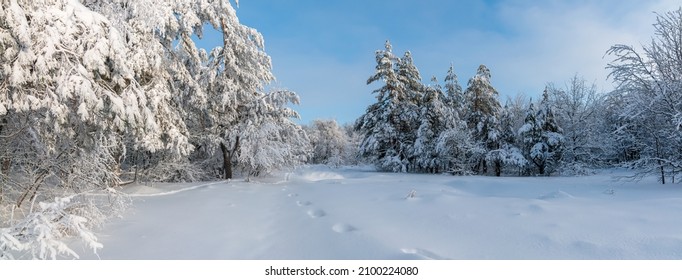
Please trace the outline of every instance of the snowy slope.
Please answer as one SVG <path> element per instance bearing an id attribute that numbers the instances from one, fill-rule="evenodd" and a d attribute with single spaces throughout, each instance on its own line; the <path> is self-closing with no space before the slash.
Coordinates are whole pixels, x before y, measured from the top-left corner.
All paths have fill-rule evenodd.
<path id="1" fill-rule="evenodd" d="M 525 178 L 457 177 L 442 175 L 397 174 L 379 173 L 361 169 L 329 169 L 325 167 L 307 167 L 293 173 L 249 182 L 237 181 L 190 185 L 162 185 L 128 189 L 135 197 L 135 206 L 124 219 L 112 222 L 99 235 L 104 247 L 97 256 L 85 249 L 75 248 L 83 258 L 102 259 L 682 259 L 682 188 L 676 185 L 659 185 L 654 182 L 615 182 L 610 174 L 581 177 Z"/>

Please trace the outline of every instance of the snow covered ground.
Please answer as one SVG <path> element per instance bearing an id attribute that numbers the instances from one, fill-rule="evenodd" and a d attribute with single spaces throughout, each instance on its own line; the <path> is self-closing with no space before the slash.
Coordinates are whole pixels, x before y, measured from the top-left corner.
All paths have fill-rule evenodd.
<path id="1" fill-rule="evenodd" d="M 134 196 L 134 206 L 123 219 L 112 222 L 98 233 L 104 247 L 96 255 L 74 242 L 71 246 L 85 259 L 444 259 L 682 259 L 682 188 L 678 185 L 659 185 L 652 178 L 638 183 L 615 181 L 611 173 L 581 177 L 521 178 L 379 173 L 360 168 L 332 169 L 317 166 L 246 183 L 241 180 L 202 184 L 162 184 L 132 187 L 126 190 Z"/>

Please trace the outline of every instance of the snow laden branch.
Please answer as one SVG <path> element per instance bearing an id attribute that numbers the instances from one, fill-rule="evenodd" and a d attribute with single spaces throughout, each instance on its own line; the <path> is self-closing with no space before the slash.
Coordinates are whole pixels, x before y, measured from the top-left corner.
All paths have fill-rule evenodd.
<path id="1" fill-rule="evenodd" d="M 668 177 L 673 177 L 680 171 L 677 167 L 682 160 L 679 156 L 682 120 L 682 64 L 682 8 L 662 14 L 657 14 L 657 19 L 654 25 L 655 35 L 649 44 L 638 50 L 631 46 L 614 45 L 606 54 L 615 57 L 607 67 L 611 72 L 609 76 L 618 84 L 610 99 L 623 105 L 619 117 L 620 124 L 615 133 L 621 143 L 625 144 L 633 167 L 637 167 L 644 174 L 656 173 L 661 183 L 665 184 Z"/>
<path id="2" fill-rule="evenodd" d="M 35 210 L 32 206 L 30 213 L 16 221 L 11 221 L 8 227 L 0 228 L 0 259 L 12 259 L 16 256 L 23 258 L 28 254 L 34 259 L 55 259 L 59 257 L 78 258 L 78 254 L 65 243 L 65 238 L 72 236 L 78 237 L 82 242 L 96 254 L 98 249 L 104 248 L 92 230 L 101 220 L 104 214 L 93 208 L 97 207 L 89 197 L 92 193 L 84 193 L 63 197 L 59 197 L 51 201 L 38 202 Z M 112 195 L 120 195 L 113 192 Z M 119 199 L 118 203 L 123 203 Z"/>
<path id="3" fill-rule="evenodd" d="M 133 182 L 141 178 L 145 180 L 186 181 L 214 178 L 216 166 L 213 156 L 221 145 L 225 145 L 229 163 L 236 162 L 247 174 L 256 175 L 304 161 L 307 154 L 307 139 L 301 128 L 289 120 L 298 114 L 286 105 L 298 102 L 298 96 L 291 92 L 263 93 L 264 86 L 273 79 L 270 57 L 265 53 L 263 37 L 256 30 L 241 24 L 230 1 L 153 1 L 149 0 L 95 1 L 58 0 L 54 1 L 0 0 L 0 146 L 0 215 L 4 218 L 22 212 L 18 220 L 27 219 L 20 232 L 5 220 L 1 220 L 3 249 L 18 250 L 31 239 L 24 239 L 27 229 L 33 230 L 32 236 L 47 235 L 46 227 L 36 226 L 49 222 L 68 222 L 63 228 L 72 228 L 49 233 L 55 240 L 81 232 L 81 224 L 95 225 L 118 213 L 103 203 L 92 200 L 89 207 L 78 207 L 80 214 L 65 211 L 52 215 L 61 206 L 72 209 L 68 202 L 34 212 L 32 207 L 82 193 L 120 190 L 122 182 Z M 203 38 L 204 28 L 212 28 L 222 34 L 222 45 L 209 50 L 198 47 L 195 40 Z M 74 256 L 56 243 L 34 252 L 32 257 L 47 258 L 57 255 Z M 221 173 L 231 177 L 226 167 Z M 272 151 L 255 147 L 273 147 Z"/>

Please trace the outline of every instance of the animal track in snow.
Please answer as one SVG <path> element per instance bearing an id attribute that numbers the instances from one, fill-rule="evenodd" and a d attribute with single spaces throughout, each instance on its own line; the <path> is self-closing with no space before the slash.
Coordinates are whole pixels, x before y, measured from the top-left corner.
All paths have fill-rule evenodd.
<path id="1" fill-rule="evenodd" d="M 298 201 L 295 203 L 299 206 L 308 206 L 312 204 L 310 201 Z"/>
<path id="2" fill-rule="evenodd" d="M 316 210 L 310 210 L 306 213 L 312 218 L 317 218 L 326 216 L 326 212 L 322 210 L 318 209 L 314 209 Z"/>
<path id="3" fill-rule="evenodd" d="M 332 228 L 332 230 L 338 233 L 345 233 L 357 230 L 356 228 L 348 224 L 342 223 L 336 223 Z"/>
<path id="4" fill-rule="evenodd" d="M 288 194 L 288 197 L 296 197 L 299 195 L 296 193 L 292 193 Z"/>
<path id="5" fill-rule="evenodd" d="M 418 257 L 423 259 L 438 260 L 443 260 L 447 259 L 434 253 L 430 251 L 418 248 L 405 248 L 400 250 L 406 254 L 414 255 Z"/>

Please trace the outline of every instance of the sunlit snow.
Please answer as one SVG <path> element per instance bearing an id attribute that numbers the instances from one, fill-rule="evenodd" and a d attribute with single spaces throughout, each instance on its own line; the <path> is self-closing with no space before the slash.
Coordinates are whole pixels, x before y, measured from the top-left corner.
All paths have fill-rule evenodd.
<path id="1" fill-rule="evenodd" d="M 682 195 L 676 185 L 659 185 L 653 179 L 640 182 L 616 181 L 617 171 L 582 177 L 490 177 L 379 173 L 366 168 L 333 169 L 317 166 L 246 182 L 242 180 L 201 184 L 159 184 L 129 187 L 127 191 L 133 195 L 135 206 L 120 220 L 112 222 L 99 232 L 99 239 L 104 245 L 97 255 L 75 243 L 70 246 L 86 259 L 448 259 L 682 259 Z"/>

